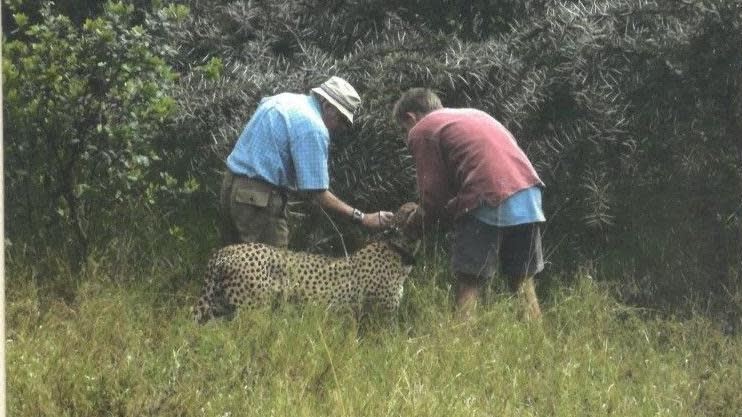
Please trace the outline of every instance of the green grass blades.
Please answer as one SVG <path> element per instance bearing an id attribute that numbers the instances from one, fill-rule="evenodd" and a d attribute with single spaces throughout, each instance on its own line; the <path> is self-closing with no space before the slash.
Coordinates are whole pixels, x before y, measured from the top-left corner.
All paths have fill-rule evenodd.
<path id="1" fill-rule="evenodd" d="M 19 416 L 445 416 L 739 416 L 742 411 L 742 337 L 724 335 L 704 319 L 679 320 L 658 318 L 644 311 L 620 305 L 589 278 L 578 279 L 573 287 L 554 288 L 540 322 L 519 322 L 514 300 L 493 290 L 468 322 L 458 321 L 452 311 L 452 293 L 439 266 L 418 268 L 406 285 L 404 302 L 395 323 L 372 319 L 359 321 L 347 314 L 327 312 L 320 307 L 293 307 L 239 312 L 232 321 L 216 320 L 200 327 L 192 321 L 189 310 L 199 292 L 198 286 L 155 285 L 157 278 L 116 284 L 89 273 L 70 291 L 74 296 L 58 298 L 22 275 L 9 278 L 6 340 L 9 415 Z"/>

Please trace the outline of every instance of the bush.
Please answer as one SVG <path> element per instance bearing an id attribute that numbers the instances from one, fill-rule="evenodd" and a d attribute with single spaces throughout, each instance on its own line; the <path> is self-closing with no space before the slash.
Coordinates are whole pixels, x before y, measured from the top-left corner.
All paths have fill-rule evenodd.
<path id="1" fill-rule="evenodd" d="M 162 192 L 173 192 L 181 185 L 160 168 L 164 153 L 159 135 L 174 113 L 176 104 L 169 94 L 177 75 L 166 62 L 167 48 L 154 42 L 152 36 L 144 27 L 132 24 L 134 7 L 119 3 L 108 2 L 101 17 L 89 18 L 80 26 L 74 25 L 69 18 L 53 13 L 49 3 L 41 9 L 39 23 L 30 23 L 25 15 L 19 12 L 14 17 L 22 33 L 13 40 L 4 42 L 3 72 L 5 104 L 4 108 L 7 166 L 6 181 L 9 200 L 7 216 L 14 221 L 7 223 L 9 235 L 30 234 L 29 239 L 46 245 L 55 242 L 71 246 L 73 262 L 79 262 L 87 256 L 91 237 L 115 232 L 116 219 L 130 207 L 155 205 Z"/>
<path id="2" fill-rule="evenodd" d="M 711 291 L 734 282 L 740 267 L 740 221 L 742 86 L 742 40 L 740 3 L 717 0 L 678 4 L 674 1 L 508 2 L 433 2 L 423 9 L 388 1 L 355 3 L 335 2 L 328 8 L 309 2 L 284 1 L 279 5 L 205 1 L 194 2 L 192 18 L 171 35 L 181 46 L 180 62 L 206 62 L 217 57 L 224 67 L 218 80 L 195 71 L 185 78 L 177 97 L 184 109 L 177 124 L 194 149 L 207 150 L 211 158 L 195 173 L 203 182 L 215 184 L 214 166 L 223 167 L 223 160 L 261 96 L 283 91 L 305 92 L 329 75 L 338 74 L 350 80 L 364 96 L 363 112 L 351 137 L 333 140 L 331 186 L 342 197 L 364 208 L 390 208 L 414 197 L 414 168 L 389 117 L 390 107 L 402 89 L 423 85 L 439 90 L 446 105 L 481 107 L 505 123 L 515 134 L 547 184 L 545 206 L 549 220 L 546 241 L 554 263 L 571 268 L 590 260 L 616 258 L 639 276 L 655 274 L 663 289 L 681 297 L 691 286 Z M 338 246 L 338 238 L 323 216 L 293 235 L 297 246 Z M 463 7 L 471 8 L 467 21 L 451 18 Z"/>
<path id="3" fill-rule="evenodd" d="M 112 48 L 93 34 L 45 14 L 44 39 L 30 32 L 7 45 L 6 84 L 7 107 L 8 137 L 20 138 L 9 144 L 9 191 L 20 197 L 12 209 L 30 226 L 46 221 L 47 236 L 61 219 L 83 239 L 87 223 L 75 220 L 78 212 L 122 203 L 110 197 L 154 201 L 154 214 L 164 218 L 187 204 L 159 199 L 153 190 L 173 190 L 186 183 L 195 191 L 187 206 L 200 216 L 213 215 L 223 161 L 261 97 L 283 91 L 306 92 L 332 74 L 343 76 L 357 87 L 365 102 L 357 124 L 346 138 L 334 138 L 331 151 L 331 189 L 343 199 L 366 210 L 389 209 L 416 197 L 413 167 L 399 132 L 388 119 L 391 106 L 401 91 L 417 85 L 437 89 L 448 106 L 472 106 L 488 111 L 512 130 L 546 182 L 547 252 L 555 269 L 572 269 L 595 260 L 620 269 L 634 283 L 650 281 L 656 290 L 673 298 L 684 297 L 689 289 L 717 292 L 737 287 L 742 267 L 742 207 L 737 196 L 742 195 L 742 10 L 739 1 L 708 0 L 680 3 L 669 0 L 516 1 L 433 2 L 380 0 L 364 2 L 259 2 L 200 0 L 189 3 L 190 11 L 174 4 L 144 19 L 145 29 L 116 25 Z M 144 99 L 120 103 L 110 96 L 89 95 L 102 103 L 96 107 L 78 105 L 90 87 L 86 79 L 100 80 L 102 71 L 94 62 L 127 63 L 128 42 L 137 35 L 151 40 L 146 50 L 168 62 L 157 61 L 135 76 L 145 84 L 163 76 L 156 90 L 143 89 Z M 352 250 L 363 236 L 353 225 L 340 225 L 346 236 L 339 237 L 325 215 L 305 204 L 291 204 L 294 214 L 292 246 L 339 253 L 343 244 Z M 82 85 L 80 93 L 37 112 L 34 102 L 65 95 L 48 89 L 56 83 L 32 64 L 30 73 L 18 70 L 22 57 L 38 54 L 54 39 L 66 60 L 78 59 L 77 67 L 46 51 L 49 60 Z M 99 108 L 116 115 L 111 131 L 121 132 L 122 141 L 112 144 L 105 124 L 97 132 Z M 144 111 L 160 99 L 172 106 L 160 93 L 173 96 L 178 112 Z M 102 151 L 77 154 L 98 141 L 114 151 L 110 164 Z M 123 80 L 111 79 L 103 91 L 127 95 Z M 158 71 L 159 65 L 174 68 L 181 76 L 176 80 Z M 76 140 L 56 142 L 61 133 Z M 173 45 L 172 55 L 157 46 Z M 212 231 L 197 231 L 195 240 Z M 51 170 L 38 169 L 48 160 Z"/>

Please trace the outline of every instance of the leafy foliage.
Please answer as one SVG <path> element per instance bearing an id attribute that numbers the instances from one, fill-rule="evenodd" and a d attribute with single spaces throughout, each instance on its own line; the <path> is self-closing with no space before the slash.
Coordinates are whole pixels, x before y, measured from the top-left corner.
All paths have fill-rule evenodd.
<path id="1" fill-rule="evenodd" d="M 167 94 L 177 76 L 163 58 L 168 51 L 156 43 L 144 27 L 131 24 L 133 6 L 108 2 L 102 16 L 88 19 L 78 28 L 66 16 L 54 14 L 48 4 L 40 12 L 41 22 L 29 25 L 21 12 L 14 15 L 24 37 L 4 43 L 3 71 L 4 77 L 6 154 L 8 159 L 6 194 L 13 197 L 7 215 L 14 220 L 9 226 L 9 234 L 31 229 L 37 238 L 56 241 L 55 236 L 64 236 L 73 246 L 73 255 L 78 261 L 86 256 L 90 237 L 92 216 L 111 220 L 122 213 L 115 208 L 135 204 L 154 205 L 160 191 L 174 191 L 177 183 L 158 168 L 162 155 L 158 133 L 174 112 L 176 102 Z M 110 209 L 113 217 L 105 216 Z"/>
<path id="2" fill-rule="evenodd" d="M 150 15 L 135 9 L 135 21 L 151 42 L 146 49 L 167 61 L 142 70 L 139 78 L 149 81 L 160 64 L 174 68 L 180 76 L 156 84 L 178 104 L 170 125 L 135 106 L 136 128 L 125 129 L 124 137 L 136 137 L 137 146 L 106 163 L 106 158 L 90 155 L 95 164 L 79 163 L 96 181 L 78 181 L 88 186 L 79 196 L 111 206 L 117 189 L 134 202 L 153 195 L 146 184 L 164 182 L 169 191 L 186 182 L 199 191 L 188 200 L 197 212 L 213 215 L 223 161 L 261 97 L 283 91 L 306 92 L 332 74 L 343 76 L 356 86 L 364 99 L 357 125 L 347 136 L 332 139 L 331 188 L 343 199 L 366 210 L 393 209 L 398 203 L 415 198 L 414 169 L 399 132 L 388 119 L 391 106 L 403 89 L 423 85 L 437 90 L 448 106 L 472 106 L 488 111 L 512 130 L 546 182 L 545 205 L 548 221 L 545 239 L 552 264 L 569 268 L 596 259 L 611 261 L 641 280 L 652 275 L 662 291 L 682 296 L 687 287 L 720 290 L 734 286 L 742 270 L 742 207 L 742 75 L 742 1 L 616 0 L 366 1 L 257 1 L 194 0 L 187 9 L 176 2 Z M 39 123 L 32 99 L 49 100 L 51 79 L 18 71 L 21 45 L 44 44 L 25 29 L 8 44 L 7 71 L 8 86 L 24 92 L 18 106 L 6 107 L 6 119 L 21 133 L 19 143 L 40 143 L 42 137 L 73 131 L 86 146 L 104 135 L 85 115 L 59 109 L 94 109 L 60 104 L 44 113 L 57 118 L 76 116 L 73 127 L 58 129 L 58 122 Z M 20 196 L 17 213 L 44 211 L 47 224 L 70 218 L 68 199 L 45 184 L 65 178 L 56 169 L 24 176 L 9 173 L 13 193 Z M 361 233 L 348 224 L 340 238 L 326 216 L 302 203 L 294 205 L 293 246 L 339 252 L 342 243 L 354 246 Z M 90 62 L 128 63 L 124 49 L 99 50 L 90 44 L 60 54 L 70 60 L 79 53 L 77 66 L 57 64 L 66 77 L 96 78 L 103 70 Z M 10 144 L 11 171 L 51 158 Z M 55 37 L 83 38 L 84 28 L 56 23 Z M 184 204 L 149 199 L 164 216 Z M 116 39 L 133 39 L 135 25 L 116 25 Z M 126 180 L 137 167 L 146 180 Z M 142 167 L 134 157 L 146 156 L 150 166 Z M 11 87 L 20 83 L 12 78 L 27 79 L 28 88 Z M 125 107 L 107 106 L 106 111 L 120 111 Z M 25 224 L 39 224 L 31 217 Z"/>
<path id="3" fill-rule="evenodd" d="M 178 100 L 185 104 L 180 123 L 193 135 L 212 138 L 208 145 L 218 161 L 224 157 L 260 97 L 283 90 L 305 91 L 328 75 L 339 74 L 349 79 L 362 92 L 365 108 L 351 137 L 334 140 L 332 186 L 343 197 L 364 207 L 390 207 L 414 196 L 411 165 L 398 132 L 392 128 L 387 113 L 401 89 L 422 85 L 438 89 L 448 106 L 473 106 L 489 111 L 513 130 L 547 183 L 546 206 L 551 218 L 549 230 L 560 241 L 566 238 L 568 259 L 593 258 L 622 243 L 629 248 L 648 237 L 664 240 L 669 232 L 687 241 L 701 229 L 710 231 L 697 246 L 683 250 L 702 251 L 715 236 L 730 236 L 729 221 L 739 226 L 740 154 L 740 2 L 710 1 L 681 3 L 666 1 L 426 2 L 428 8 L 414 2 L 333 2 L 329 8 L 316 2 L 284 2 L 272 5 L 255 2 L 195 1 L 191 20 L 173 35 L 180 40 L 183 62 L 219 58 L 226 65 L 219 81 L 197 74 L 186 78 Z M 463 20 L 452 18 L 464 8 L 470 8 Z M 723 190 L 721 198 L 708 198 L 712 190 Z M 733 250 L 725 249 L 726 262 L 734 261 Z"/>

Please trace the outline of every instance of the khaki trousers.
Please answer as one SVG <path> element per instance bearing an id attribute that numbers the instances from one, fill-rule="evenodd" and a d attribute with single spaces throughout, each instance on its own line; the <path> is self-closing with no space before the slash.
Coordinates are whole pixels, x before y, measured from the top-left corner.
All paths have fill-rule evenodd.
<path id="1" fill-rule="evenodd" d="M 249 242 L 258 242 L 280 247 L 288 246 L 287 204 L 287 195 L 285 191 L 278 187 L 264 181 L 237 175 L 226 170 L 222 184 L 220 196 L 220 229 L 222 240 L 224 245 Z"/>

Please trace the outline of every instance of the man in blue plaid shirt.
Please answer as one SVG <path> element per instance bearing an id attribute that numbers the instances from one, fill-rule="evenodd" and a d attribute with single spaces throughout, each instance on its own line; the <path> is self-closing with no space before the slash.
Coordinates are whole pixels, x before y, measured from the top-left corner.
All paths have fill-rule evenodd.
<path id="1" fill-rule="evenodd" d="M 257 109 L 245 127 L 227 161 L 227 168 L 221 190 L 222 238 L 224 244 L 247 242 L 261 242 L 281 247 L 288 246 L 287 208 L 287 190 L 307 192 L 322 207 L 338 214 L 346 216 L 369 228 L 380 228 L 388 224 L 394 214 L 383 211 L 367 214 L 348 205 L 329 191 L 328 150 L 330 135 L 348 128 L 353 122 L 353 114 L 360 104 L 360 97 L 352 86 L 342 78 L 332 77 L 317 88 L 313 88 L 310 95 L 284 93 L 262 99 Z"/>

